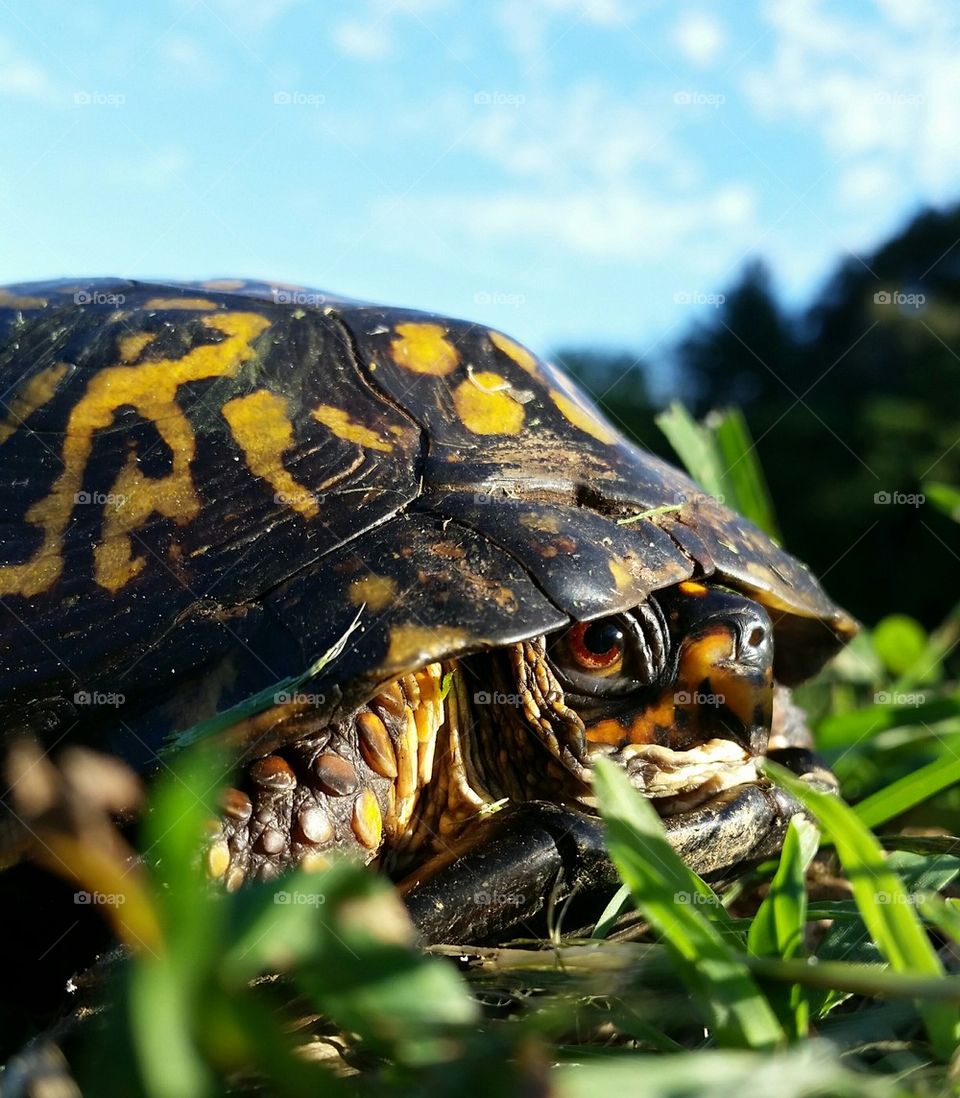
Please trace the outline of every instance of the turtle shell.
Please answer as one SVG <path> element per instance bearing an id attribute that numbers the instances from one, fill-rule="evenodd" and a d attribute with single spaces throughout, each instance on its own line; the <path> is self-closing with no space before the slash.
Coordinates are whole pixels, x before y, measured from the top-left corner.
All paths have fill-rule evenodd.
<path id="1" fill-rule="evenodd" d="M 124 734 L 161 710 L 167 731 L 306 667 L 338 638 L 362 607 L 361 625 L 327 675 L 326 705 L 339 704 L 427 661 L 499 645 L 636 605 L 656 591 L 693 576 L 711 576 L 756 598 L 771 612 L 777 635 L 776 674 L 787 683 L 809 676 L 853 633 L 855 623 L 825 595 L 811 573 L 755 526 L 705 495 L 681 472 L 623 439 L 564 374 L 499 332 L 463 321 L 358 303 L 303 288 L 230 280 L 185 285 L 99 280 L 11 286 L 0 292 L 0 694 L 8 713 L 45 712 L 60 698 L 83 724 L 85 699 L 104 697 L 95 724 Z"/>

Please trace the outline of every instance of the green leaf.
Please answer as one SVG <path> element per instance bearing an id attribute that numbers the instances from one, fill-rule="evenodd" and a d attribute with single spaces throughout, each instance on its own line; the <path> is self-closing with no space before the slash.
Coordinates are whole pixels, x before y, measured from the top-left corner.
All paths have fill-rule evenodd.
<path id="1" fill-rule="evenodd" d="M 181 970 L 155 958 L 139 958 L 132 964 L 127 981 L 127 999 L 131 1034 L 144 1091 L 148 1098 L 180 1098 L 187 1094 L 199 1098 L 212 1092 L 212 1077 L 193 1039 L 194 1010 L 191 1000 L 192 989 L 184 983 Z"/>
<path id="2" fill-rule="evenodd" d="M 922 484 L 923 492 L 929 501 L 939 510 L 955 521 L 960 522 L 960 489 L 952 485 L 937 481 L 927 481 Z"/>
<path id="3" fill-rule="evenodd" d="M 864 921 L 878 947 L 896 972 L 917 976 L 944 977 L 944 970 L 911 903 L 910 897 L 900 878 L 889 868 L 879 843 L 851 809 L 836 797 L 813 789 L 783 768 L 767 761 L 765 769 L 776 782 L 788 790 L 810 811 L 833 842 L 848 877 Z M 923 1001 L 920 1006 L 931 1045 L 939 1059 L 948 1060 L 954 1051 L 960 1031 L 960 1012 L 953 1006 Z"/>
<path id="4" fill-rule="evenodd" d="M 748 936 L 748 949 L 751 954 L 789 959 L 802 953 L 806 926 L 807 895 L 805 874 L 819 846 L 819 832 L 809 821 L 799 815 L 790 820 L 784 842 L 779 867 L 771 883 L 770 890 L 754 917 Z M 769 996 L 771 1004 L 788 1034 L 796 1039 L 806 1036 L 809 1016 L 808 1002 L 799 985 L 780 990 L 781 994 Z"/>
<path id="5" fill-rule="evenodd" d="M 950 786 L 960 781 L 960 758 L 939 759 L 903 777 L 861 801 L 854 809 L 858 817 L 865 826 L 873 828 L 888 821 L 930 798 Z"/>
<path id="6" fill-rule="evenodd" d="M 674 402 L 655 419 L 691 477 L 710 495 L 738 511 L 776 538 L 777 532 L 773 510 L 766 485 L 744 417 L 738 408 L 712 412 L 702 424 L 698 424 L 680 402 Z"/>
<path id="7" fill-rule="evenodd" d="M 713 428 L 723 467 L 724 493 L 728 504 L 755 523 L 773 537 L 779 539 L 773 507 L 762 469 L 757 459 L 754 444 L 742 412 L 737 408 L 729 408 L 720 413 L 713 413 L 706 422 Z"/>
<path id="8" fill-rule="evenodd" d="M 738 1051 L 698 1051 L 669 1056 L 643 1055 L 623 1055 L 573 1066 L 560 1066 L 552 1076 L 557 1098 L 593 1098 L 605 1094 L 642 1095 L 646 1098 L 699 1098 L 704 1095 L 721 1098 L 821 1098 L 825 1095 L 842 1095 L 846 1098 L 878 1098 L 898 1093 L 890 1082 L 847 1070 L 825 1042 L 810 1042 L 789 1051 L 767 1054 Z"/>
<path id="9" fill-rule="evenodd" d="M 897 675 L 904 673 L 915 664 L 925 650 L 928 638 L 923 626 L 913 618 L 904 614 L 891 614 L 882 619 L 874 628 L 872 634 L 872 643 L 877 654 L 891 673 Z"/>
<path id="10" fill-rule="evenodd" d="M 783 1041 L 782 1027 L 743 963 L 720 931 L 729 928 L 729 917 L 712 890 L 686 866 L 667 841 L 661 821 L 652 806 L 633 789 L 622 769 L 601 758 L 594 766 L 594 784 L 608 834 L 608 849 L 621 876 L 630 889 L 637 907 L 662 936 L 676 963 L 678 973 L 702 1004 L 719 1045 L 768 1049 Z"/>
<path id="11" fill-rule="evenodd" d="M 718 498 L 723 496 L 724 482 L 722 461 L 711 431 L 697 422 L 680 402 L 675 401 L 656 417 L 656 422 L 680 458 L 689 475 L 709 494 Z"/>

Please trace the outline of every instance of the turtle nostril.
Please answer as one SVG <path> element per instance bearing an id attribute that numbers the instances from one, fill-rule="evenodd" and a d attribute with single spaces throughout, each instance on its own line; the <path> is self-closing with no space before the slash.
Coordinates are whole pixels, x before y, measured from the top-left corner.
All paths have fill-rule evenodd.
<path id="1" fill-rule="evenodd" d="M 752 630 L 748 638 L 748 645 L 753 648 L 756 648 L 760 646 L 766 637 L 766 633 L 763 627 L 757 624 Z"/>

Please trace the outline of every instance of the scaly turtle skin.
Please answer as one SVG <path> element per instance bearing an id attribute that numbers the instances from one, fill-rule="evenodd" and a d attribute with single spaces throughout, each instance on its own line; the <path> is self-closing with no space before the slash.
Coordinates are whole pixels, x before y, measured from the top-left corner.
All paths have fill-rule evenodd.
<path id="1" fill-rule="evenodd" d="M 490 805 L 540 805 L 552 843 L 564 827 L 591 828 L 590 760 L 600 753 L 616 759 L 669 819 L 677 844 L 706 869 L 731 864 L 774 843 L 794 806 L 779 798 L 756 775 L 754 760 L 769 748 L 804 749 L 806 735 L 782 688 L 814 673 L 856 630 L 807 570 L 753 525 L 703 494 L 680 472 L 621 438 L 566 376 L 501 333 L 461 321 L 356 303 L 297 288 L 236 281 L 181 285 L 96 281 L 12 286 L 0 292 L 0 543 L 0 711 L 6 736 L 32 732 L 51 744 L 68 737 L 105 746 L 148 771 L 161 745 L 198 721 L 304 669 L 361 617 L 341 654 L 311 682 L 230 729 L 248 764 L 243 782 L 227 797 L 221 833 L 207 850 L 208 871 L 231 887 L 298 861 L 321 865 L 332 850 L 348 849 L 449 889 L 453 860 L 464 880 L 492 849 L 516 848 L 521 826 L 488 818 Z"/>

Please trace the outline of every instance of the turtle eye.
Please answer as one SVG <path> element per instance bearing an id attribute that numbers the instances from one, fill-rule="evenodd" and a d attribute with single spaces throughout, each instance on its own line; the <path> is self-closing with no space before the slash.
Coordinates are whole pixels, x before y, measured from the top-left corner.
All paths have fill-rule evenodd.
<path id="1" fill-rule="evenodd" d="M 622 663 L 626 641 L 626 636 L 623 629 L 614 618 L 600 621 L 588 623 L 578 623 L 567 632 L 566 647 L 572 659 L 585 670 L 604 671 L 614 671 Z"/>
<path id="2" fill-rule="evenodd" d="M 634 612 L 619 614 L 589 622 L 575 623 L 557 637 L 549 646 L 549 653 L 554 669 L 566 688 L 572 693 L 588 697 L 605 697 L 627 694 L 655 682 L 667 663 L 669 639 L 665 621 L 657 606 L 648 602 Z"/>

